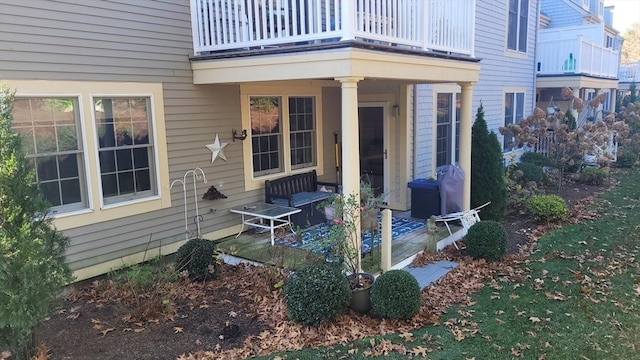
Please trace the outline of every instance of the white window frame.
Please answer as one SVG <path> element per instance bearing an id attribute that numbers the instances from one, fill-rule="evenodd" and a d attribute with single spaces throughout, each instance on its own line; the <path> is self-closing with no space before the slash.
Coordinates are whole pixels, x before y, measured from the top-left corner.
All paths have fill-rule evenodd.
<path id="1" fill-rule="evenodd" d="M 510 123 L 518 123 L 526 116 L 525 109 L 527 109 L 526 101 L 527 97 L 526 88 L 505 88 L 503 91 L 502 102 L 503 100 L 503 114 L 502 112 L 503 126 L 506 127 Z M 513 94 L 513 100 L 516 107 L 511 116 L 511 122 L 507 122 L 506 105 L 506 100 L 507 94 Z M 517 150 L 518 147 L 508 148 L 506 144 L 506 136 L 503 135 L 501 144 L 502 146 L 503 153 L 508 153 Z M 521 114 L 518 110 L 517 106 L 517 98 L 518 94 L 522 94 L 522 107 Z"/>
<path id="2" fill-rule="evenodd" d="M 170 207 L 169 178 L 163 96 L 162 83 L 104 82 L 16 80 L 6 80 L 10 89 L 16 89 L 16 97 L 70 97 L 77 98 L 83 150 L 87 195 L 87 207 L 76 211 L 51 213 L 54 225 L 60 230 L 76 228 L 100 222 L 123 218 Z M 98 152 L 98 140 L 93 109 L 93 97 L 149 97 L 151 102 L 152 132 L 154 136 L 154 151 L 157 194 L 148 197 L 105 205 L 102 199 Z"/>
<path id="3" fill-rule="evenodd" d="M 318 175 L 323 175 L 322 126 L 322 88 L 314 86 L 259 86 L 247 85 L 241 87 L 241 100 L 242 128 L 246 130 L 248 134 L 247 138 L 243 143 L 245 190 L 261 189 L 264 185 L 264 181 L 292 174 L 316 170 Z M 281 171 L 255 176 L 253 169 L 253 155 L 251 139 L 250 97 L 279 97 L 281 101 L 281 106 L 282 147 L 282 156 L 283 162 Z M 302 167 L 291 166 L 291 149 L 288 99 L 292 97 L 313 97 L 315 114 L 315 164 L 310 166 Z"/>
<path id="4" fill-rule="evenodd" d="M 446 165 L 459 163 L 459 133 L 461 110 L 457 111 L 457 105 L 461 100 L 461 89 L 459 85 L 451 84 L 433 84 L 433 128 L 432 132 L 433 136 L 432 147 L 432 170 L 435 175 L 438 163 L 437 155 L 438 149 L 438 145 L 437 141 L 438 137 L 438 125 L 437 121 L 438 103 L 438 94 L 446 94 L 451 95 L 450 112 L 451 116 L 451 131 L 449 135 L 450 139 L 449 161 Z"/>
<path id="5" fill-rule="evenodd" d="M 148 123 L 150 141 L 148 147 L 151 147 L 153 158 L 149 159 L 149 165 L 151 188 L 152 189 L 138 193 L 128 193 L 105 197 L 103 192 L 104 188 L 102 177 L 102 168 L 98 173 L 98 180 L 101 197 L 101 207 L 117 206 L 122 203 L 130 203 L 156 197 L 158 194 L 158 170 L 155 165 L 157 163 L 155 149 L 156 145 L 154 127 L 153 104 L 154 100 L 152 95 L 132 95 L 128 96 L 116 95 L 91 95 L 91 103 L 95 104 L 96 99 L 124 99 L 141 98 L 148 99 L 147 108 Z M 93 128 L 97 140 L 99 137 L 97 120 L 95 117 L 95 111 L 92 111 L 93 117 Z M 107 151 L 100 148 L 99 143 L 96 142 L 98 159 L 97 165 L 100 169 L 100 152 Z"/>
<path id="6" fill-rule="evenodd" d="M 507 0 L 506 21 L 506 29 L 505 33 L 506 37 L 506 51 L 515 54 L 527 54 L 529 42 L 528 36 L 530 4 L 528 0 Z M 509 19 L 511 11 L 511 1 L 516 1 L 517 5 L 516 14 L 516 27 L 515 32 L 511 32 L 509 28 Z M 523 2 L 526 2 L 526 7 L 527 13 L 525 18 L 526 24 L 522 25 L 521 21 L 522 15 L 521 11 Z M 510 48 L 510 35 L 516 36 L 515 41 L 515 48 Z M 524 50 L 522 50 L 521 37 L 524 36 Z M 525 34 L 522 34 L 523 30 Z"/>
<path id="7" fill-rule="evenodd" d="M 83 130 L 84 122 L 81 118 L 80 103 L 80 95 L 67 95 L 57 94 L 54 96 L 16 96 L 16 100 L 53 99 L 53 100 L 68 99 L 72 99 L 74 103 L 73 115 L 76 134 L 76 140 L 79 144 L 78 149 L 72 150 L 57 150 L 45 152 L 35 152 L 32 154 L 26 152 L 26 157 L 33 160 L 36 165 L 38 160 L 45 157 L 57 157 L 66 154 L 76 154 L 80 157 L 77 171 L 80 190 L 81 201 L 67 204 L 53 205 L 50 210 L 51 214 L 60 214 L 83 210 L 88 208 L 89 202 L 89 198 L 87 189 L 86 154 L 83 136 Z M 43 181 L 38 173 L 37 164 L 35 170 L 36 180 L 41 183 L 53 183 L 53 181 Z M 22 126 L 18 126 L 14 116 L 13 130 L 26 127 Z M 34 131 L 39 127 L 33 123 L 31 127 Z M 34 134 L 34 148 L 37 148 L 37 141 Z M 61 190 L 59 187 L 57 195 L 61 196 Z M 64 180 L 58 177 L 56 183 Z M 58 127 L 54 124 L 56 135 Z M 23 147 L 27 140 L 23 138 Z M 14 114 L 15 112 L 15 101 L 14 103 Z"/>

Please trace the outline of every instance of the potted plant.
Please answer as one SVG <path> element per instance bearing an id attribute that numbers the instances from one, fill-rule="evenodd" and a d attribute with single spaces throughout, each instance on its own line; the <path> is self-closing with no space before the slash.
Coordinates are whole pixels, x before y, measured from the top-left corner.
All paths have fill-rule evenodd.
<path id="1" fill-rule="evenodd" d="M 356 232 L 355 215 L 359 213 L 361 220 L 361 233 L 364 226 L 368 231 L 373 227 L 367 224 L 375 220 L 377 230 L 377 216 L 383 201 L 381 196 L 375 196 L 373 189 L 367 181 L 361 181 L 361 201 L 357 201 L 355 195 L 337 196 L 331 198 L 329 203 L 321 204 L 325 206 L 330 205 L 335 208 L 334 218 L 330 222 L 329 231 L 323 240 L 325 251 L 325 262 L 342 265 L 347 274 L 347 278 L 352 291 L 351 308 L 358 312 L 364 313 L 369 311 L 371 307 L 370 296 L 370 289 L 375 279 L 374 275 L 361 272 L 358 251 L 362 254 L 362 246 L 356 248 L 352 241 L 353 236 Z"/>

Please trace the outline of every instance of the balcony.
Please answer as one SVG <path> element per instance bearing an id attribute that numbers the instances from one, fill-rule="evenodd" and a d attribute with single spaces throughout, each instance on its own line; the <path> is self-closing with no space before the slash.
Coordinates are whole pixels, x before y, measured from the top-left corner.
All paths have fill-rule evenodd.
<path id="1" fill-rule="evenodd" d="M 254 49 L 279 48 L 359 40 L 407 50 L 448 53 L 473 56 L 473 46 L 475 19 L 475 0 L 471 0 L 464 6 L 449 0 L 219 0 L 191 0 L 192 29 L 195 55 L 208 55 L 232 51 L 250 51 Z"/>
<path id="2" fill-rule="evenodd" d="M 536 56 L 537 70 L 537 75 L 568 75 L 577 74 L 595 77 L 616 79 L 618 75 L 619 63 L 619 52 L 596 44 L 596 43 L 586 40 L 581 35 L 571 39 L 555 38 L 540 31 L 540 36 L 537 45 L 537 52 Z"/>
<path id="3" fill-rule="evenodd" d="M 636 62 L 634 63 L 620 64 L 619 76 L 618 74 L 620 84 L 621 83 L 629 83 L 633 82 L 640 83 L 640 62 Z"/>

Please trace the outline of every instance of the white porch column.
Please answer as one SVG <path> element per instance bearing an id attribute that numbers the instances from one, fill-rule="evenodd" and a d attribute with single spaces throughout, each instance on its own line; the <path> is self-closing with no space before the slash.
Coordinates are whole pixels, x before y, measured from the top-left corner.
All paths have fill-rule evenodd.
<path id="1" fill-rule="evenodd" d="M 617 89 L 615 88 L 611 88 L 609 99 L 610 108 L 609 111 L 614 112 L 618 111 L 617 110 L 616 108 L 617 94 Z"/>
<path id="2" fill-rule="evenodd" d="M 472 118 L 472 91 L 473 85 L 470 83 L 461 83 L 461 107 L 459 157 L 459 164 L 464 173 L 463 203 L 462 210 L 470 210 L 471 188 L 471 160 Z"/>
<path id="3" fill-rule="evenodd" d="M 357 83 L 364 78 L 359 77 L 344 77 L 335 79 L 341 82 L 342 118 L 341 122 L 342 150 L 342 175 L 343 195 L 348 198 L 352 193 L 355 197 L 356 204 L 360 204 L 360 169 L 358 107 L 358 96 Z M 361 241 L 360 214 L 358 210 L 355 214 L 354 222 L 356 230 L 351 240 L 356 250 L 356 259 L 357 268 L 361 271 Z"/>

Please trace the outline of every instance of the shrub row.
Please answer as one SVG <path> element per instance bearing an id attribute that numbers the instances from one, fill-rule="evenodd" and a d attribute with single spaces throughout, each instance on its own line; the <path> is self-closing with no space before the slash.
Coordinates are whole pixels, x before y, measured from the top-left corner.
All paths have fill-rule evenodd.
<path id="1" fill-rule="evenodd" d="M 317 326 L 336 317 L 345 312 L 351 300 L 351 291 L 346 278 L 339 268 L 325 265 L 313 265 L 299 270 L 292 275 L 285 286 L 284 295 L 287 308 L 287 313 L 290 319 L 304 325 Z M 392 270 L 384 273 L 377 278 L 370 290 L 373 312 L 382 317 L 394 319 L 409 319 L 419 312 L 421 301 L 421 289 L 416 279 L 409 273 L 403 270 Z"/>

